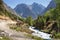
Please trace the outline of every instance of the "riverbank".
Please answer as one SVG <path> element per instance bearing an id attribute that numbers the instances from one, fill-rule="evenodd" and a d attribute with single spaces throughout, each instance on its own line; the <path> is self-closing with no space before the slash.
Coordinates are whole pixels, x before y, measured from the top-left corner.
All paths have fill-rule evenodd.
<path id="1" fill-rule="evenodd" d="M 50 35 L 51 37 L 51 34 L 45 33 L 38 30 L 34 29 L 35 28 L 30 26 L 29 29 L 34 32 L 31 34 L 34 36 L 41 37 L 42 39 L 46 39 L 50 40 L 51 39 Z"/>

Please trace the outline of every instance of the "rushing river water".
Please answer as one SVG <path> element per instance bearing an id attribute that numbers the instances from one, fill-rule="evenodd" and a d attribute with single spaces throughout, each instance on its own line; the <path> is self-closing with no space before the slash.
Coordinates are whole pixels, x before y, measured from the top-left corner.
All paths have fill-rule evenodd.
<path id="1" fill-rule="evenodd" d="M 45 40 L 51 40 L 51 36 L 50 38 L 51 34 L 45 33 L 40 31 L 36 29 L 33 28 L 35 27 L 29 27 L 30 30 L 33 31 L 32 35 L 35 36 L 43 38 Z"/>

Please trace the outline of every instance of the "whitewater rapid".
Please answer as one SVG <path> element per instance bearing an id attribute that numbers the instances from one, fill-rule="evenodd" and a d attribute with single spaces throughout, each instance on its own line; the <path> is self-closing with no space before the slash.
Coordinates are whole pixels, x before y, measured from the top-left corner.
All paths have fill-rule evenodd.
<path id="1" fill-rule="evenodd" d="M 50 35 L 51 37 L 51 34 L 45 33 L 40 31 L 36 29 L 33 29 L 35 28 L 30 26 L 29 28 L 32 32 L 33 31 L 32 35 L 35 36 L 45 39 L 51 39 Z"/>

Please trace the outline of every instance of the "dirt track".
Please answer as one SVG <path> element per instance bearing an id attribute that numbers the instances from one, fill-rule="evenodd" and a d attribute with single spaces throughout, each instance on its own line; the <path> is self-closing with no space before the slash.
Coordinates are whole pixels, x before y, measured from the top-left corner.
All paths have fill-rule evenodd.
<path id="1" fill-rule="evenodd" d="M 0 20 L 0 29 L 7 33 L 9 37 L 10 37 L 14 40 L 33 40 L 29 38 L 26 38 L 24 35 L 24 33 L 20 32 L 18 32 L 14 30 L 9 29 L 8 22 L 10 21 L 6 22 L 8 21 L 4 21 Z"/>

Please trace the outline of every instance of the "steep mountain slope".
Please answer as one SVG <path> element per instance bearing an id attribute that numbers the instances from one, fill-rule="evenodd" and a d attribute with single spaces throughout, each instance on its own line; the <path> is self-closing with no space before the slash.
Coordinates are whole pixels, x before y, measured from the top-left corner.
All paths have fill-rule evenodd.
<path id="1" fill-rule="evenodd" d="M 44 13 L 42 13 L 45 8 L 43 5 L 39 4 L 34 2 L 31 6 L 32 6 L 32 10 L 36 15 L 40 15 L 38 14 L 42 15 Z"/>
<path id="2" fill-rule="evenodd" d="M 0 0 L 0 15 L 7 17 L 8 17 L 14 20 L 15 18 L 16 20 L 18 16 L 19 17 L 16 12 L 6 5 L 3 1 L 4 0 Z"/>
<path id="3" fill-rule="evenodd" d="M 7 5 L 8 4 L 3 3 L 5 8 L 7 8 L 5 9 L 13 14 L 17 15 L 17 14 L 12 8 Z"/>
<path id="4" fill-rule="evenodd" d="M 31 17 L 35 18 L 35 15 L 29 8 L 26 4 L 20 4 L 18 5 L 17 5 L 15 9 L 14 9 L 17 13 L 23 17 L 33 16 Z"/>
<path id="5" fill-rule="evenodd" d="M 33 16 L 31 17 L 36 18 L 38 14 L 42 13 L 42 11 L 43 11 L 45 7 L 42 6 L 44 5 L 38 5 L 38 3 L 33 3 L 32 5 L 20 4 L 19 4 L 13 9 L 19 14 L 23 16 L 21 17 L 25 17 L 25 18 L 29 16 Z"/>
<path id="6" fill-rule="evenodd" d="M 5 9 L 3 5 L 3 1 L 1 0 L 0 1 L 0 15 L 3 15 L 3 13 Z M 4 8 L 4 9 L 3 10 L 3 8 Z"/>
<path id="7" fill-rule="evenodd" d="M 29 16 L 34 17 L 32 18 L 37 18 L 38 15 L 42 15 L 48 10 L 51 8 L 55 8 L 56 7 L 56 3 L 52 0 L 51 0 L 47 7 L 46 7 L 41 4 L 35 3 L 35 2 L 31 5 L 22 4 L 18 4 L 14 9 L 19 15 L 22 15 L 22 17 L 26 17 L 25 18 Z"/>
<path id="8" fill-rule="evenodd" d="M 52 0 L 45 9 L 44 12 L 45 12 L 52 8 L 56 8 L 56 4 L 54 0 Z"/>

